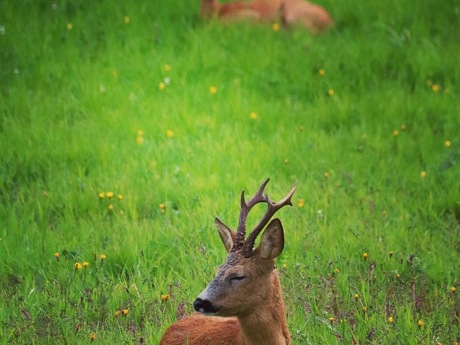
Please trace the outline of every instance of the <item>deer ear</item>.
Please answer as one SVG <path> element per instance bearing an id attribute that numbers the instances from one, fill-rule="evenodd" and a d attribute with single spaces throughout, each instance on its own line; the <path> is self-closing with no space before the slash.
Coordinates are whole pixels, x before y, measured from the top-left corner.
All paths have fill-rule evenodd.
<path id="1" fill-rule="evenodd" d="M 273 259 L 279 256 L 282 251 L 284 247 L 284 233 L 283 228 L 281 222 L 278 218 L 274 218 L 269 224 L 263 234 L 259 246 L 258 251 L 261 257 L 267 259 Z"/>
<path id="2" fill-rule="evenodd" d="M 236 235 L 236 233 L 229 228 L 217 218 L 215 218 L 215 222 L 217 226 L 219 234 L 224 245 L 228 253 L 229 252 L 230 252 L 233 247 L 235 241 Z"/>

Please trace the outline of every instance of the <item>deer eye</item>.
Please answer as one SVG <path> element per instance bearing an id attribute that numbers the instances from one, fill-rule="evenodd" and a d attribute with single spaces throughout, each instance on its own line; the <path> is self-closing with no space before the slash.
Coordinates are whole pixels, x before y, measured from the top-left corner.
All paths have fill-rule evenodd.
<path id="1" fill-rule="evenodd" d="M 244 280 L 245 278 L 246 280 L 246 276 L 242 275 L 233 275 L 229 277 L 230 282 L 232 283 L 236 283 Z"/>

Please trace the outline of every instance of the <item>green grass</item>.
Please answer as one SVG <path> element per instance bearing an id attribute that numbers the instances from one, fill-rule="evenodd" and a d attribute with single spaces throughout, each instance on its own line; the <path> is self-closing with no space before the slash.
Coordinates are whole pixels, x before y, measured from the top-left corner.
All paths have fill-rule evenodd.
<path id="1" fill-rule="evenodd" d="M 222 24 L 198 20 L 199 1 L 187 0 L 173 6 L 160 1 L 125 2 L 114 5 L 109 1 L 4 1 L 0 5 L 0 344 L 89 343 L 94 333 L 97 343 L 157 343 L 168 325 L 192 310 L 192 302 L 210 280 L 226 254 L 212 222 L 216 215 L 230 225 L 236 225 L 240 190 L 253 193 L 265 178 L 272 177 L 267 191 L 274 200 L 283 196 L 297 179 L 299 184 L 293 207 L 280 212 L 286 235 L 286 247 L 278 262 L 288 313 L 288 321 L 294 344 L 428 344 L 460 341 L 460 303 L 452 287 L 460 288 L 460 198 L 459 35 L 460 8 L 455 1 L 387 2 L 322 0 L 337 22 L 335 28 L 322 36 L 312 36 L 301 30 L 273 31 L 270 25 Z M 75 262 L 89 262 L 89 267 L 76 271 Z M 115 197 L 99 199 L 99 193 L 112 191 Z M 128 309 L 128 316 L 114 314 Z M 161 89 L 166 77 L 171 82 Z"/>

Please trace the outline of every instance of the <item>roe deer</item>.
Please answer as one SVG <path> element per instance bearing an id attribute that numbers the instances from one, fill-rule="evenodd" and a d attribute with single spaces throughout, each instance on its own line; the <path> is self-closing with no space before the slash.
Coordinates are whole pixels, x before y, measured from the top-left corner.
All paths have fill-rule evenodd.
<path id="1" fill-rule="evenodd" d="M 228 253 L 227 260 L 217 271 L 216 276 L 194 302 L 194 308 L 198 312 L 177 322 L 169 327 L 161 340 L 159 345 L 289 345 L 291 340 L 286 321 L 285 308 L 278 276 L 275 267 L 275 258 L 282 252 L 284 245 L 284 232 L 280 221 L 277 217 L 269 223 L 264 232 L 258 246 L 254 248 L 255 240 L 277 210 L 286 205 L 292 205 L 291 198 L 297 188 L 297 182 L 288 194 L 277 203 L 272 202 L 267 195 L 262 195 L 269 178 L 259 188 L 255 195 L 246 203 L 243 190 L 241 197 L 241 208 L 237 231 L 233 231 L 216 218 L 215 222 L 220 236 Z M 267 204 L 267 212 L 245 240 L 247 217 L 253 206 L 262 202 Z"/>
<path id="2" fill-rule="evenodd" d="M 262 0 L 242 1 L 238 1 L 223 3 L 221 3 L 217 0 L 201 0 L 201 9 L 200 16 L 203 18 L 207 18 L 215 16 L 224 21 L 229 21 L 246 19 L 256 21 L 271 21 L 275 20 L 280 10 L 281 0 Z"/>
<path id="3" fill-rule="evenodd" d="M 302 0 L 264 0 L 238 1 L 221 3 L 217 0 L 201 0 L 201 10 L 200 14 L 202 18 L 208 18 L 214 16 L 223 21 L 231 21 L 244 19 L 255 21 L 273 21 L 280 18 L 285 26 L 304 25 L 311 33 L 318 33 L 324 31 L 332 26 L 333 22 L 331 17 L 325 9 L 318 5 Z"/>
<path id="4" fill-rule="evenodd" d="M 289 26 L 298 25 L 302 25 L 308 29 L 312 33 L 318 33 L 326 30 L 332 26 L 333 22 L 332 18 L 326 10 L 320 6 L 303 0 L 282 0 L 280 11 L 283 24 Z"/>

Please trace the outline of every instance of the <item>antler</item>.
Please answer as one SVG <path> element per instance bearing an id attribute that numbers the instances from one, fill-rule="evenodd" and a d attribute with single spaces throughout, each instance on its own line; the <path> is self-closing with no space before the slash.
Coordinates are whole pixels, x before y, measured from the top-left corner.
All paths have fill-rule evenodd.
<path id="1" fill-rule="evenodd" d="M 245 238 L 247 217 L 251 209 L 258 203 L 263 202 L 267 202 L 268 197 L 263 195 L 263 192 L 270 179 L 263 182 L 254 196 L 247 202 L 245 202 L 244 191 L 242 191 L 241 196 L 241 208 L 236 237 L 234 247 L 233 245 L 232 251 L 236 251 L 242 248 L 244 243 Z"/>
<path id="2" fill-rule="evenodd" d="M 263 195 L 263 192 L 270 179 L 265 180 L 255 194 L 248 202 L 245 201 L 244 190 L 241 195 L 241 208 L 237 231 L 234 244 L 232 250 L 234 252 L 242 249 L 242 252 L 245 257 L 251 256 L 255 240 L 259 234 L 269 221 L 274 214 L 281 208 L 286 205 L 292 205 L 291 198 L 295 191 L 297 186 L 297 181 L 294 185 L 290 192 L 283 199 L 276 203 L 272 202 L 267 195 Z M 259 223 L 251 232 L 245 242 L 246 226 L 247 218 L 250 211 L 255 205 L 262 202 L 266 202 L 268 206 L 267 211 Z"/>
<path id="3" fill-rule="evenodd" d="M 262 230 L 267 224 L 271 218 L 278 210 L 287 205 L 292 205 L 291 199 L 293 195 L 296 190 L 297 184 L 297 180 L 290 192 L 286 195 L 283 199 L 276 203 L 272 202 L 266 194 L 263 198 L 263 201 L 267 202 L 268 209 L 265 214 L 259 223 L 252 231 L 249 235 L 245 242 L 244 241 L 242 252 L 244 257 L 248 257 L 252 256 L 254 244 L 257 237 Z M 265 187 L 269 180 L 268 180 L 261 186 Z"/>

